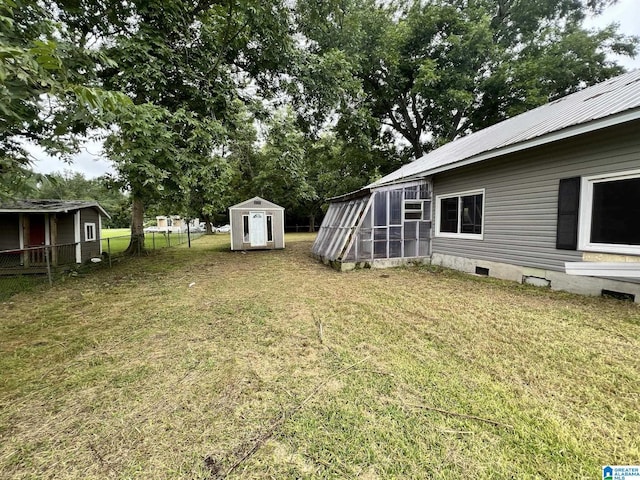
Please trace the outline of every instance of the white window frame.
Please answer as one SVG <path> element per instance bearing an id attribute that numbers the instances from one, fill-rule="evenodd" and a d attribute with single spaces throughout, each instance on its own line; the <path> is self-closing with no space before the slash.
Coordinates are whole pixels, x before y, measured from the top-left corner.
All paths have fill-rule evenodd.
<path id="1" fill-rule="evenodd" d="M 402 208 L 402 222 L 417 221 L 425 221 L 425 215 L 424 202 L 431 200 L 423 199 L 403 199 Z M 411 212 L 413 213 L 420 212 L 420 218 L 414 219 L 410 219 L 406 218 L 406 212 Z M 420 204 L 420 209 L 407 209 L 406 206 L 408 204 Z"/>
<path id="2" fill-rule="evenodd" d="M 266 237 L 267 243 L 273 243 L 274 241 L 273 224 L 273 218 L 274 218 L 273 214 L 268 214 L 265 216 L 266 228 Z M 269 239 L 269 236 L 271 236 L 271 239 Z M 268 228 L 271 227 L 270 229 Z"/>
<path id="3" fill-rule="evenodd" d="M 242 214 L 242 243 L 249 243 L 250 241 L 250 231 L 249 218 L 249 214 Z M 247 229 L 245 233 L 245 218 L 246 220 L 246 225 Z"/>
<path id="4" fill-rule="evenodd" d="M 633 170 L 623 172 L 611 173 L 582 177 L 581 182 L 578 233 L 578 250 L 607 253 L 622 254 L 640 255 L 640 245 L 611 244 L 590 242 L 593 207 L 593 184 L 598 183 L 630 179 L 640 178 L 640 170 Z"/>
<path id="5" fill-rule="evenodd" d="M 85 242 L 93 241 L 97 241 L 97 237 L 96 224 L 94 223 L 88 222 L 84 222 L 84 232 Z M 92 230 L 93 234 L 91 237 L 89 234 L 89 226 Z"/>
<path id="6" fill-rule="evenodd" d="M 436 195 L 435 200 L 435 237 L 452 238 L 456 238 L 482 240 L 484 239 L 485 225 L 485 198 L 486 200 L 485 188 L 479 189 L 440 195 Z M 462 214 L 462 197 L 477 195 L 482 194 L 482 217 L 481 234 L 465 233 L 460 232 L 462 226 L 462 222 L 460 217 Z M 458 233 L 440 231 L 441 207 L 441 200 L 449 198 L 458 198 Z"/>

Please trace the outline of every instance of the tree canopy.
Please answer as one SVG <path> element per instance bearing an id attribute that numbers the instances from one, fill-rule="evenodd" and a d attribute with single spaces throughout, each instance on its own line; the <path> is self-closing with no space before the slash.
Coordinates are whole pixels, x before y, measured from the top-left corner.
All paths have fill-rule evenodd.
<path id="1" fill-rule="evenodd" d="M 578 0 L 544 0 L 533 2 L 509 0 L 472 0 L 379 2 L 375 0 L 346 0 L 322 2 L 299 0 L 300 27 L 309 40 L 310 50 L 321 59 L 332 59 L 340 52 L 356 84 L 336 105 L 338 113 L 349 115 L 356 105 L 366 109 L 379 123 L 380 132 L 390 129 L 405 140 L 410 149 L 410 156 L 417 157 L 443 143 L 622 72 L 622 68 L 608 59 L 607 53 L 634 54 L 637 40 L 617 33 L 615 25 L 596 31 L 587 30 L 581 25 L 588 12 L 602 9 L 610 2 L 593 0 L 585 4 Z M 310 92 L 317 93 L 317 85 L 311 84 Z M 330 93 L 326 100 L 336 102 Z"/>
<path id="2" fill-rule="evenodd" d="M 0 5 L 0 198 L 15 194 L 28 184 L 30 159 L 23 142 L 32 142 L 45 148 L 50 154 L 67 156 L 79 147 L 78 140 L 90 127 L 100 125 L 101 113 L 126 107 L 128 100 L 118 92 L 108 92 L 97 87 L 95 73 L 97 64 L 111 64 L 99 49 L 91 49 L 56 17 L 56 12 L 64 12 L 64 5 L 52 1 L 4 0 Z"/>
<path id="3" fill-rule="evenodd" d="M 584 28 L 584 19 L 607 8 L 613 0 L 538 0 L 533 3 L 513 0 L 296 0 L 170 0 L 166 1 L 6 0 L 0 7 L 0 195 L 14 194 L 27 176 L 28 156 L 22 146 L 24 141 L 36 142 L 52 153 L 66 155 L 74 150 L 78 136 L 97 126 L 106 129 L 105 151 L 116 167 L 118 185 L 132 193 L 132 241 L 143 242 L 142 220 L 146 205 L 164 205 L 185 216 L 211 218 L 244 195 L 260 194 L 282 204 L 294 215 L 319 216 L 324 199 L 353 190 L 448 141 L 620 73 L 624 69 L 608 58 L 611 53 L 635 55 L 638 39 L 620 35 L 615 24 L 595 31 Z"/>

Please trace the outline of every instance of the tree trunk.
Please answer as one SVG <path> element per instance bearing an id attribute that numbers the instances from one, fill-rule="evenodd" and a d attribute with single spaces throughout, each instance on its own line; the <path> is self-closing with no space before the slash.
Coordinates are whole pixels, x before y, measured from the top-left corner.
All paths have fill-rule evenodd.
<path id="1" fill-rule="evenodd" d="M 414 154 L 414 158 L 416 159 L 420 158 L 424 155 L 424 151 L 418 135 L 418 138 L 416 138 L 410 139 L 412 146 L 412 147 Z"/>
<path id="2" fill-rule="evenodd" d="M 214 233 L 213 232 L 211 218 L 209 215 L 202 216 L 205 223 L 205 233 L 206 235 L 210 235 Z"/>
<path id="3" fill-rule="evenodd" d="M 131 236 L 129 245 L 125 251 L 126 254 L 133 255 L 139 255 L 144 252 L 144 229 L 143 225 L 144 221 L 144 205 L 142 200 L 133 194 L 132 207 Z"/>
<path id="4" fill-rule="evenodd" d="M 309 232 L 315 232 L 315 214 L 310 214 L 309 217 Z"/>

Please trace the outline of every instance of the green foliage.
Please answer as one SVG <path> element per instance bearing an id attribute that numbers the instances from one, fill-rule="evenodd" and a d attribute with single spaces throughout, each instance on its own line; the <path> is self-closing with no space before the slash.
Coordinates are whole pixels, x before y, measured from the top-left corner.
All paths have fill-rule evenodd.
<path id="1" fill-rule="evenodd" d="M 100 52 L 90 50 L 70 31 L 58 23 L 54 15 L 59 10 L 54 2 L 41 2 L 26 0 L 8 0 L 0 4 L 0 197 L 15 196 L 22 193 L 28 187 L 30 158 L 23 146 L 25 141 L 38 144 L 54 155 L 68 155 L 78 148 L 78 137 L 90 127 L 104 125 L 101 114 L 105 111 L 126 108 L 129 102 L 123 95 L 98 89 L 94 74 L 97 64 L 111 64 Z"/>
<path id="2" fill-rule="evenodd" d="M 31 198 L 74 200 L 95 200 L 108 212 L 112 219 L 103 219 L 103 228 L 124 228 L 129 226 L 131 214 L 130 201 L 128 196 L 124 194 L 110 178 L 106 176 L 90 179 L 85 178 L 83 174 L 66 170 L 64 173 L 56 173 L 44 176 L 35 184 L 30 193 Z"/>
<path id="3" fill-rule="evenodd" d="M 67 157 L 77 148 L 79 137 L 92 127 L 107 128 L 106 152 L 116 165 L 118 186 L 131 192 L 135 228 L 140 236 L 145 205 L 189 217 L 214 218 L 242 195 L 261 194 L 283 205 L 295 215 L 318 215 L 323 199 L 353 190 L 440 144 L 619 73 L 622 68 L 607 60 L 607 53 L 635 54 L 637 40 L 619 34 L 615 25 L 596 31 L 585 30 L 581 24 L 588 12 L 601 12 L 612 0 L 540 0 L 533 2 L 510 0 L 439 1 L 299 0 L 293 4 L 284 0 L 170 0 L 162 2 L 103 0 L 5 0 L 0 6 L 0 196 L 15 195 L 37 182 L 27 170 L 29 159 L 22 142 L 36 142 L 51 154 Z M 112 207 L 123 214 L 127 211 L 120 200 Z M 295 112 L 281 109 L 285 103 Z"/>
<path id="4" fill-rule="evenodd" d="M 336 76 L 320 89 L 315 79 L 305 84 L 316 103 L 320 97 L 325 103 L 324 110 L 314 106 L 303 117 L 326 111 L 336 111 L 341 117 L 337 131 L 342 133 L 346 124 L 361 117 L 352 112 L 365 108 L 377 122 L 376 128 L 379 133 L 390 129 L 406 141 L 414 157 L 458 136 L 481 128 L 622 72 L 621 67 L 607 60 L 607 53 L 635 54 L 638 39 L 618 34 L 614 25 L 595 32 L 584 29 L 582 23 L 588 11 L 599 12 L 611 2 L 594 0 L 585 4 L 576 0 L 545 0 L 534 2 L 480 0 L 472 2 L 378 2 L 374 0 L 356 0 L 321 2 L 301 0 L 298 7 L 299 23 L 316 64 L 322 64 L 324 58 L 341 58 L 349 63 L 341 69 L 343 76 Z"/>
<path id="5" fill-rule="evenodd" d="M 118 126 L 107 141 L 107 152 L 116 165 L 120 181 L 130 189 L 133 199 L 145 204 L 166 205 L 171 212 L 191 217 L 208 217 L 225 206 L 223 202 L 229 198 L 230 164 L 223 151 L 231 143 L 230 135 L 243 108 L 243 92 L 249 85 L 267 95 L 274 76 L 285 67 L 291 46 L 288 8 L 279 0 L 270 0 L 258 3 L 247 1 L 206 1 L 197 3 L 175 0 L 159 4 L 137 1 L 130 3 L 130 14 L 136 16 L 135 28 L 101 32 L 110 39 L 106 54 L 118 64 L 101 72 L 101 78 L 109 88 L 125 92 L 137 106 L 114 119 Z M 134 226 L 141 231 L 142 215 L 134 217 Z"/>
<path id="6" fill-rule="evenodd" d="M 255 156 L 254 174 L 250 180 L 250 194 L 265 197 L 287 208 L 295 208 L 302 202 L 315 199 L 317 195 L 313 187 L 308 181 L 307 161 L 303 134 L 297 129 L 292 111 L 282 111 L 276 113 L 266 126 L 267 130 L 266 143 Z"/>

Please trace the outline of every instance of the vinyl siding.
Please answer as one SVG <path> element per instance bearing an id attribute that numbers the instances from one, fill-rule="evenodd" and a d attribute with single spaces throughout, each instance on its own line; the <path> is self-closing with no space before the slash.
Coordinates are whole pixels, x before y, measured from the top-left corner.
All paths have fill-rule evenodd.
<path id="1" fill-rule="evenodd" d="M 233 207 L 230 210 L 230 223 L 232 231 L 233 243 L 230 248 L 233 250 L 270 249 L 280 249 L 284 248 L 284 211 L 279 209 L 273 210 L 256 208 L 246 209 Z M 273 242 L 267 242 L 266 247 L 251 247 L 250 243 L 243 242 L 243 215 L 247 215 L 251 212 L 263 212 L 267 215 L 272 215 L 272 224 Z"/>
<path id="2" fill-rule="evenodd" d="M 74 213 L 73 212 L 69 213 L 56 213 L 57 221 L 57 238 L 55 243 L 59 245 L 64 244 L 71 244 L 75 243 L 74 226 Z"/>
<path id="3" fill-rule="evenodd" d="M 582 251 L 556 250 L 556 232 L 558 189 L 560 179 L 571 177 L 640 169 L 640 139 L 637 134 L 640 122 L 634 122 L 623 127 L 615 127 L 570 140 L 439 174 L 433 177 L 434 201 L 436 196 L 485 188 L 484 221 L 484 240 L 434 237 L 432 252 L 463 257 L 564 272 L 564 261 L 582 261 Z"/>

